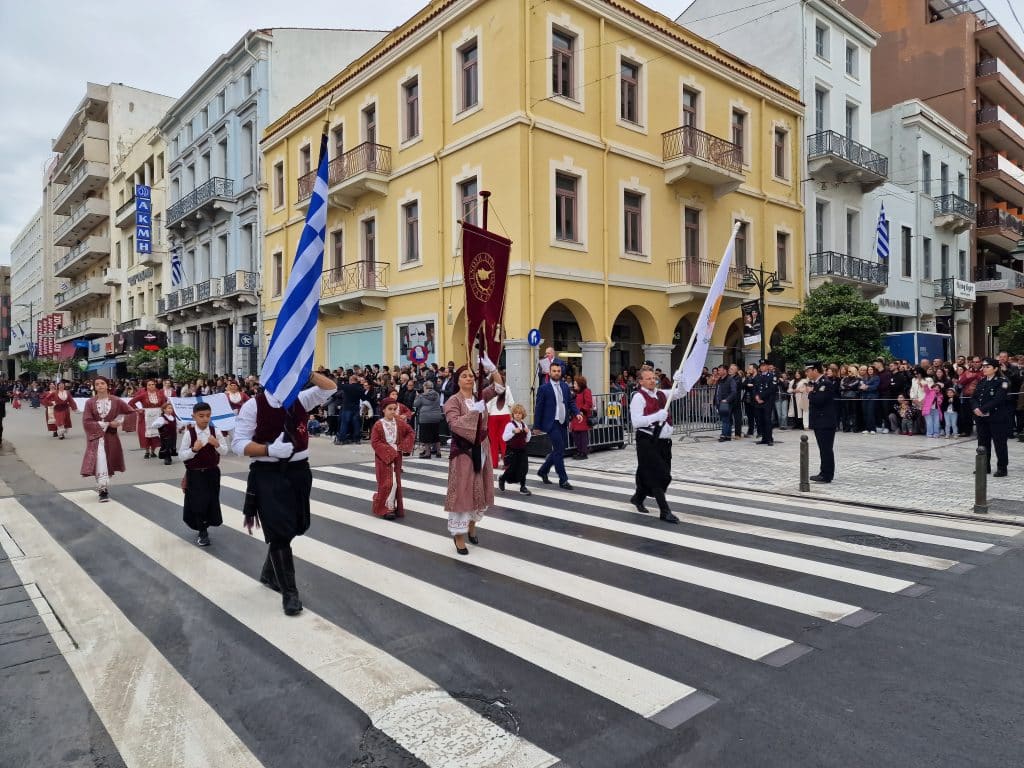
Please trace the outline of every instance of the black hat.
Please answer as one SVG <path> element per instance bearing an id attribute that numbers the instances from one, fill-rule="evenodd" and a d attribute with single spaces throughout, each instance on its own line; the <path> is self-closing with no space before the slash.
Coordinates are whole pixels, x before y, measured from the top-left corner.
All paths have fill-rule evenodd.
<path id="1" fill-rule="evenodd" d="M 987 357 L 983 359 L 982 364 L 984 366 L 992 366 L 997 368 L 999 367 L 999 363 L 997 359 L 991 357 Z"/>
<path id="2" fill-rule="evenodd" d="M 758 363 L 758 366 L 766 365 L 770 365 L 772 363 L 767 359 L 760 359 Z"/>
<path id="3" fill-rule="evenodd" d="M 824 369 L 820 361 L 807 361 L 804 365 L 804 370 L 810 369 L 814 369 L 820 372 Z"/>

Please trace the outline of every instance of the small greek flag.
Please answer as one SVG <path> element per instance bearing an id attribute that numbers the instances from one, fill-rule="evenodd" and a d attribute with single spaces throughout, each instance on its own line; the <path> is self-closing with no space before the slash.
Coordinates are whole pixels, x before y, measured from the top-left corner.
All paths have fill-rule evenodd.
<path id="1" fill-rule="evenodd" d="M 296 399 L 311 373 L 318 316 L 326 230 L 328 180 L 327 133 L 321 139 L 317 175 L 293 266 L 289 275 L 283 299 L 261 372 L 261 381 L 265 389 L 285 407 L 289 407 Z"/>
<path id="2" fill-rule="evenodd" d="M 180 256 L 180 248 L 175 248 L 171 254 L 171 284 L 172 288 L 179 287 L 184 281 L 184 271 Z"/>
<path id="3" fill-rule="evenodd" d="M 889 259 L 889 224 L 885 217 L 884 203 L 881 203 L 880 212 L 876 230 L 876 254 L 880 263 L 887 264 Z"/>

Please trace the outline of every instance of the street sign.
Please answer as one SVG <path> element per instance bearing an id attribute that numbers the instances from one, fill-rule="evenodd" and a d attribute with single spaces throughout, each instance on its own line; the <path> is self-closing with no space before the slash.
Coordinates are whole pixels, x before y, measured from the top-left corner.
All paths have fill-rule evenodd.
<path id="1" fill-rule="evenodd" d="M 255 346 L 254 339 L 254 334 L 250 333 L 240 333 L 238 336 L 238 347 L 247 348 Z"/>
<path id="2" fill-rule="evenodd" d="M 408 356 L 410 361 L 416 364 L 423 364 L 428 358 L 429 353 L 427 349 L 424 345 L 415 345 L 409 349 Z"/>
<path id="3" fill-rule="evenodd" d="M 538 347 L 542 340 L 541 335 L 539 329 L 534 328 L 529 331 L 527 339 L 530 346 L 533 347 Z"/>
<path id="4" fill-rule="evenodd" d="M 135 221 L 136 227 L 135 250 L 139 253 L 152 253 L 152 212 L 151 189 L 148 185 L 136 185 L 136 206 Z"/>

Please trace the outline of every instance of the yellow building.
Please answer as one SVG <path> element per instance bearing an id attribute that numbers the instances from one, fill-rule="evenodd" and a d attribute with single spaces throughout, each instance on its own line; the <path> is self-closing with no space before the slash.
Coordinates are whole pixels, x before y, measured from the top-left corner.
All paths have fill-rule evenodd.
<path id="1" fill-rule="evenodd" d="M 606 391 L 609 374 L 649 358 L 664 369 L 678 363 L 734 222 L 742 222 L 737 261 L 778 271 L 783 291 L 769 300 L 765 333 L 783 334 L 800 303 L 804 248 L 799 182 L 802 106 L 789 88 L 636 2 L 602 0 L 435 0 L 270 126 L 263 137 L 266 220 L 263 279 L 264 330 L 269 337 L 301 232 L 322 130 L 327 127 L 330 144 L 330 199 L 316 364 L 332 367 L 376 362 L 405 364 L 409 345 L 426 341 L 433 361 L 466 360 L 459 218 L 479 222 L 478 191 L 492 191 L 489 228 L 514 240 L 506 307 L 506 364 L 514 392 L 530 389 L 537 354 L 525 342 L 531 327 L 585 373 L 594 392 Z M 741 269 L 736 269 L 712 341 L 711 362 L 758 355 L 743 348 L 739 310 Z"/>

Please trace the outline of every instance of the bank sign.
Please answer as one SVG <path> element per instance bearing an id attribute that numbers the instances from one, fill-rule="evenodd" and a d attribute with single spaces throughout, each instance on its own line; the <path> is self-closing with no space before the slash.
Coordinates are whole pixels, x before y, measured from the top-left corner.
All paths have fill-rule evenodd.
<path id="1" fill-rule="evenodd" d="M 135 249 L 136 253 L 152 253 L 152 212 L 151 187 L 144 185 L 136 185 L 135 193 L 136 203 L 136 226 Z"/>
<path id="2" fill-rule="evenodd" d="M 976 298 L 976 291 L 974 283 L 958 279 L 953 279 L 953 288 L 954 298 L 973 302 Z"/>

